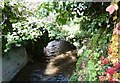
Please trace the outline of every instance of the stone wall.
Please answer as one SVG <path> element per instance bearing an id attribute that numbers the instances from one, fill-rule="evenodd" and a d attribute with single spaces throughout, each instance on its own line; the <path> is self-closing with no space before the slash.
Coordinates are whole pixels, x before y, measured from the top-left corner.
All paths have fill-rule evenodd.
<path id="1" fill-rule="evenodd" d="M 15 48 L 10 51 L 5 55 L 2 57 L 2 81 L 10 81 L 23 67 L 27 64 L 28 60 L 28 56 L 27 56 L 25 48 L 21 47 L 17 48 Z"/>

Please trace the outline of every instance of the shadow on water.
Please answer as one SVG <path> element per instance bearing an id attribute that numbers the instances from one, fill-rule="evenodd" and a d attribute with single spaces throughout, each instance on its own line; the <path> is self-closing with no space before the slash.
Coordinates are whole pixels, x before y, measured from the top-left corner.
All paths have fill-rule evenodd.
<path id="1" fill-rule="evenodd" d="M 71 74 L 73 73 L 75 66 L 76 63 L 75 62 L 70 64 L 69 65 L 64 67 L 61 71 L 61 73 L 60 71 L 57 75 L 53 76 L 45 75 L 44 73 L 46 66 L 48 63 L 45 62 L 45 60 L 39 60 L 37 59 L 32 62 L 30 62 L 22 69 L 21 70 L 10 82 L 11 83 L 16 82 L 14 83 L 27 81 L 28 82 L 29 80 L 29 83 L 39 83 L 43 82 L 48 83 L 48 82 L 53 83 L 61 83 L 65 82 L 63 83 L 68 83 L 68 80 Z"/>

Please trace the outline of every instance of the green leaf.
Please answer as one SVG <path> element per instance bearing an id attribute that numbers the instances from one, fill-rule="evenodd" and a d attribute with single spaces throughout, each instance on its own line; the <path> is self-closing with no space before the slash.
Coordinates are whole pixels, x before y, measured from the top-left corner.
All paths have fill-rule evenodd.
<path id="1" fill-rule="evenodd" d="M 92 51 L 93 50 L 88 50 L 86 49 L 84 53 L 84 56 L 88 57 Z"/>

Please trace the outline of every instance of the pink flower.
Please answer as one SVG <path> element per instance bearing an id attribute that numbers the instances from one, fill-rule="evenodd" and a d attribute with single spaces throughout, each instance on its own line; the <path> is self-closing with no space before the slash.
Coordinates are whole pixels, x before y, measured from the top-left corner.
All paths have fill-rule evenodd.
<path id="1" fill-rule="evenodd" d="M 116 28 L 118 32 L 119 33 L 116 33 L 120 35 L 120 22 L 116 24 Z"/>
<path id="2" fill-rule="evenodd" d="M 104 58 L 104 57 L 103 54 L 99 59 L 101 62 Z"/>
<path id="3" fill-rule="evenodd" d="M 119 73 L 120 71 L 120 63 L 117 62 L 115 65 L 116 71 L 117 69 Z"/>
<path id="4" fill-rule="evenodd" d="M 118 8 L 118 5 L 116 4 L 112 4 L 106 8 L 106 11 L 110 13 L 111 14 L 116 10 L 117 12 Z"/>
<path id="5" fill-rule="evenodd" d="M 99 76 L 99 80 L 102 81 L 108 80 L 108 77 L 106 76 Z"/>

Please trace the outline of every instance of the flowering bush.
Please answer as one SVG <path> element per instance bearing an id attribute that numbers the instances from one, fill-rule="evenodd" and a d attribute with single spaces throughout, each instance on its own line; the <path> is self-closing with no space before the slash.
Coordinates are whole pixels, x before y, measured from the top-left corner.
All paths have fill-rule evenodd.
<path id="1" fill-rule="evenodd" d="M 120 48 L 119 46 L 120 46 L 119 42 L 120 36 L 120 22 L 116 23 L 118 24 L 115 24 L 112 37 L 111 40 L 111 41 L 108 46 L 108 55 L 105 59 L 103 56 L 101 56 L 100 61 L 101 61 L 101 65 L 103 66 L 107 64 L 111 64 L 111 66 L 109 66 L 106 68 L 104 73 L 103 76 L 100 76 L 100 81 L 107 81 L 105 80 L 110 81 L 116 81 L 120 82 L 120 63 L 119 58 L 120 60 L 119 56 L 120 56 L 119 50 Z M 107 11 L 111 14 L 116 10 L 117 12 L 118 8 L 118 5 L 113 3 L 114 4 L 112 4 L 106 8 L 106 12 Z"/>

